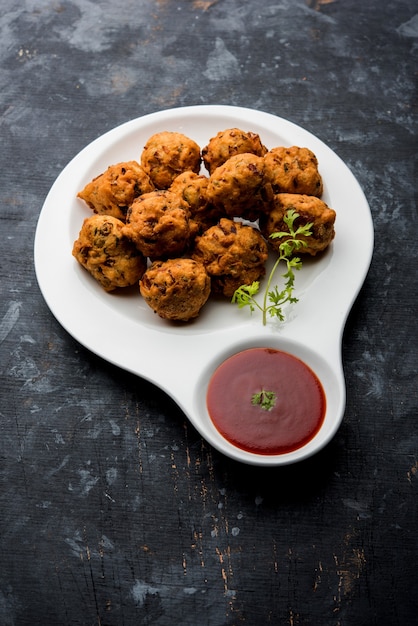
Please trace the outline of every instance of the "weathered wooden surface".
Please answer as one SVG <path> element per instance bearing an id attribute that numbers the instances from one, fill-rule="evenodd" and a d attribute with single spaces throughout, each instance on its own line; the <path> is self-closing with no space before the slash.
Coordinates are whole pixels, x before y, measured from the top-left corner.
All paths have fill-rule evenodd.
<path id="1" fill-rule="evenodd" d="M 417 395 L 416 189 L 418 13 L 409 0 L 359 2 L 355 0 L 195 1 L 30 1 L 0 0 L 1 255 L 0 344 L 1 441 L 0 446 L 0 623 L 5 626 L 42 625 L 207 625 L 270 624 L 344 626 L 409 626 L 417 623 L 417 470 L 418 466 Z M 181 411 L 157 387 L 113 367 L 78 345 L 55 321 L 38 290 L 33 267 L 33 241 L 37 219 L 48 190 L 63 167 L 87 143 L 118 124 L 147 113 L 175 106 L 218 103 L 251 107 L 277 114 L 305 127 L 330 145 L 349 165 L 361 183 L 371 206 L 376 232 L 375 252 L 369 275 L 348 320 L 343 344 L 348 397 L 344 423 L 332 443 L 321 453 L 301 465 L 271 470 L 242 466 L 213 451 L 190 426 Z"/>

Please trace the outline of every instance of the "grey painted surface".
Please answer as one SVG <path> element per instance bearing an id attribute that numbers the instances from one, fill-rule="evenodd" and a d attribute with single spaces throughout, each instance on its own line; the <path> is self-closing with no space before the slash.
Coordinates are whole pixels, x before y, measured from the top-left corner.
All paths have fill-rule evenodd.
<path id="1" fill-rule="evenodd" d="M 1 273 L 0 326 L 0 510 L 0 622 L 6 626 L 30 624 L 80 625 L 182 624 L 215 626 L 245 624 L 408 626 L 417 623 L 417 471 L 418 467 L 417 394 L 416 196 L 418 7 L 406 0 L 383 2 L 279 0 L 275 2 L 132 0 L 119 5 L 109 1 L 0 1 Z M 313 132 L 337 152 L 355 173 L 371 205 L 376 233 L 375 252 L 368 277 L 349 318 L 344 338 L 344 363 L 349 397 L 343 425 L 331 444 L 313 459 L 288 469 L 268 470 L 238 465 L 212 450 L 187 422 L 180 410 L 154 386 L 116 369 L 79 346 L 55 321 L 38 290 L 33 267 L 33 238 L 42 202 L 59 172 L 87 143 L 120 123 L 153 111 L 194 104 L 227 104 L 256 108 L 287 118 Z"/>

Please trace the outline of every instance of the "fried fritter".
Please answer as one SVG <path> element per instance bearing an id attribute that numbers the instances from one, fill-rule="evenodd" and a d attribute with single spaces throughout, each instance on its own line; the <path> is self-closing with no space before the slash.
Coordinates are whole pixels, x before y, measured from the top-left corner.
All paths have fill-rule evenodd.
<path id="1" fill-rule="evenodd" d="M 253 221 L 257 220 L 259 215 L 267 211 L 272 197 L 271 184 L 266 184 L 264 173 L 264 158 L 250 153 L 245 153 L 233 156 L 215 170 L 210 177 L 207 192 L 209 200 L 219 209 L 223 211 L 229 218 L 240 217 Z"/>
<path id="2" fill-rule="evenodd" d="M 190 213 L 187 203 L 178 195 L 166 190 L 160 190 L 143 195 L 134 201 L 128 211 L 126 225 L 124 231 L 125 235 L 131 239 L 142 254 L 153 260 L 181 256 L 188 245 L 194 232 L 195 226 L 190 219 Z"/>
<path id="3" fill-rule="evenodd" d="M 246 132 L 238 128 L 231 128 L 217 133 L 202 150 L 203 161 L 210 174 L 231 157 L 237 154 L 250 153 L 260 156 L 264 156 L 268 150 L 262 143 L 259 135 L 253 132 Z"/>
<path id="4" fill-rule="evenodd" d="M 212 281 L 212 292 L 231 298 L 236 289 L 244 284 L 250 284 L 254 281 L 260 279 L 265 273 L 265 265 L 268 255 L 268 246 L 261 234 L 256 228 L 223 217 L 218 224 L 210 228 L 197 238 L 191 255 L 193 259 L 202 262 Z"/>
<path id="5" fill-rule="evenodd" d="M 78 239 L 74 243 L 72 253 L 77 260 L 102 286 L 108 293 L 120 287 L 126 287 L 137 283 L 142 276 L 147 266 L 146 258 L 138 251 L 134 245 L 123 233 L 124 223 L 113 216 L 94 215 L 84 220 Z"/>
<path id="6" fill-rule="evenodd" d="M 155 189 L 154 185 L 145 170 L 135 161 L 128 161 L 109 166 L 107 170 L 95 178 L 85 186 L 83 190 L 76 195 L 86 202 L 93 211 L 98 214 L 111 215 L 123 221 L 125 221 L 128 208 L 135 198 L 145 193 L 151 192 Z"/>
<path id="7" fill-rule="evenodd" d="M 323 185 L 322 178 L 318 170 L 318 162 L 315 154 L 309 148 L 294 146 L 288 148 L 279 146 L 272 149 L 264 156 L 266 179 L 271 183 L 274 193 L 296 193 L 310 195 L 320 197 L 323 192 Z"/>
<path id="8" fill-rule="evenodd" d="M 164 131 L 152 135 L 145 144 L 141 157 L 141 164 L 150 177 L 157 189 L 168 189 L 175 178 L 181 173 L 185 171 L 192 171 L 199 174 L 201 163 L 201 157 L 200 148 L 196 142 L 179 132 Z"/>
<path id="9" fill-rule="evenodd" d="M 154 262 L 143 275 L 140 281 L 140 292 L 151 309 L 163 319 L 178 321 L 188 321 L 197 317 L 209 297 L 211 288 L 211 280 L 202 264 L 189 258 L 182 258 Z"/>
<path id="10" fill-rule="evenodd" d="M 209 179 L 205 176 L 189 171 L 183 173 L 176 177 L 169 190 L 181 196 L 188 204 L 190 210 L 191 218 L 198 224 L 198 231 L 200 234 L 209 227 L 216 224 L 221 217 L 225 216 L 223 211 L 213 205 L 208 199 L 207 190 Z"/>
<path id="11" fill-rule="evenodd" d="M 336 212 L 327 206 L 327 204 L 317 197 L 300 194 L 280 193 L 275 196 L 274 205 L 270 213 L 260 218 L 260 230 L 275 250 L 285 238 L 270 239 L 270 235 L 275 232 L 288 230 L 283 218 L 287 211 L 291 209 L 295 210 L 300 216 L 294 222 L 295 228 L 312 222 L 312 235 L 308 237 L 303 236 L 299 237 L 306 242 L 307 247 L 302 247 L 298 250 L 298 254 L 308 254 L 314 256 L 328 247 L 335 235 L 334 225 L 336 217 Z"/>

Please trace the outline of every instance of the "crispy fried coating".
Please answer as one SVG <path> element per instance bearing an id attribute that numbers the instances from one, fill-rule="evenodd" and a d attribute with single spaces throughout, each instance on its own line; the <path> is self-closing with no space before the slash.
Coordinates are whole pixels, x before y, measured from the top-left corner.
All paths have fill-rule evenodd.
<path id="1" fill-rule="evenodd" d="M 271 183 L 274 193 L 296 193 L 310 195 L 320 197 L 323 192 L 323 185 L 322 178 L 318 170 L 318 162 L 315 154 L 307 148 L 295 146 L 289 147 L 284 147 L 278 146 L 269 151 L 264 158 L 266 179 Z"/>
<path id="2" fill-rule="evenodd" d="M 99 215 L 94 215 L 84 220 L 78 239 L 74 242 L 72 253 L 77 260 L 102 286 L 109 293 L 117 288 L 130 286 L 138 282 L 146 269 L 147 264 L 144 256 L 138 251 L 134 245 L 123 233 L 124 223 L 113 216 Z"/>
<path id="3" fill-rule="evenodd" d="M 198 233 L 200 234 L 209 227 L 216 224 L 220 218 L 225 216 L 224 212 L 209 201 L 207 193 L 207 189 L 209 182 L 208 177 L 188 171 L 176 177 L 169 190 L 180 195 L 189 206 L 191 217 L 196 223 L 198 227 Z"/>
<path id="4" fill-rule="evenodd" d="M 134 201 L 128 211 L 126 225 L 124 231 L 125 235 L 131 239 L 142 254 L 153 260 L 181 256 L 185 250 L 195 232 L 195 227 L 190 219 L 190 213 L 187 203 L 178 195 L 166 190 L 161 190 L 142 195 Z"/>
<path id="5" fill-rule="evenodd" d="M 246 132 L 238 128 L 232 128 L 218 132 L 216 136 L 211 138 L 208 143 L 202 150 L 202 156 L 204 164 L 210 174 L 231 157 L 237 154 L 250 153 L 260 156 L 264 156 L 267 152 L 267 148 L 262 144 L 259 134 L 252 132 Z"/>
<path id="6" fill-rule="evenodd" d="M 202 264 L 189 258 L 181 258 L 162 261 L 155 261 L 145 273 L 140 281 L 140 292 L 151 309 L 163 319 L 185 322 L 197 317 L 209 297 L 211 289 L 211 280 Z"/>
<path id="7" fill-rule="evenodd" d="M 185 171 L 192 171 L 199 174 L 201 163 L 201 157 L 200 148 L 197 143 L 182 133 L 169 131 L 164 131 L 155 134 L 150 137 L 146 143 L 141 155 L 141 164 L 150 177 L 157 189 L 168 189 L 175 178 L 181 173 Z"/>
<path id="8" fill-rule="evenodd" d="M 303 236 L 299 237 L 306 242 L 307 246 L 299 249 L 298 254 L 308 254 L 314 256 L 327 248 L 335 236 L 334 224 L 336 217 L 336 212 L 327 206 L 327 204 L 317 197 L 300 194 L 280 193 L 275 196 L 274 205 L 270 213 L 260 219 L 260 229 L 273 248 L 277 250 L 284 238 L 271 239 L 270 235 L 275 232 L 288 230 L 283 218 L 287 211 L 291 209 L 295 210 L 300 216 L 294 222 L 295 227 L 312 222 L 312 235 L 308 237 Z"/>
<path id="9" fill-rule="evenodd" d="M 217 225 L 212 227 L 196 238 L 195 246 L 192 252 L 192 258 L 201 262 L 205 267 L 212 280 L 212 292 L 231 298 L 238 287 L 244 284 L 250 284 L 254 281 L 260 279 L 265 273 L 265 265 L 268 255 L 268 246 L 261 234 L 256 228 L 223 217 Z"/>
<path id="10" fill-rule="evenodd" d="M 85 201 L 96 214 L 111 215 L 123 221 L 125 221 L 128 208 L 135 198 L 143 194 L 154 190 L 154 185 L 142 166 L 135 161 L 128 161 L 109 166 L 107 170 L 95 178 L 84 187 L 77 195 L 80 198 Z"/>
<path id="11" fill-rule="evenodd" d="M 241 217 L 253 221 L 269 209 L 269 204 L 272 197 L 271 184 L 266 184 L 264 173 L 264 158 L 250 153 L 243 153 L 231 157 L 211 174 L 209 181 L 207 192 L 209 200 L 229 217 Z"/>

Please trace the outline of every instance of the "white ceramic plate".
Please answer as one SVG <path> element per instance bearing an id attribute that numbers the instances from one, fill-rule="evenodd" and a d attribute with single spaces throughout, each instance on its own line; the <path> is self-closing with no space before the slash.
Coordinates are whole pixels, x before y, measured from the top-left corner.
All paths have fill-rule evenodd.
<path id="1" fill-rule="evenodd" d="M 373 228 L 370 210 L 364 194 L 350 170 L 334 152 L 312 134 L 290 122 L 267 113 L 231 106 L 194 106 L 157 112 L 128 122 L 108 132 L 87 146 L 66 166 L 50 190 L 40 214 L 35 237 L 35 267 L 39 286 L 49 308 L 63 327 L 81 344 L 106 360 L 156 384 L 175 400 L 201 435 L 217 449 L 231 458 L 255 465 L 279 465 L 292 463 L 308 457 L 324 447 L 336 433 L 343 417 L 345 405 L 345 386 L 341 355 L 341 341 L 346 318 L 368 271 L 373 249 Z M 217 132 L 232 127 L 258 133 L 266 147 L 299 145 L 310 148 L 317 156 L 324 183 L 323 201 L 336 210 L 336 236 L 331 246 L 321 258 L 304 261 L 302 270 L 296 274 L 296 292 L 299 302 L 287 309 L 285 323 L 271 320 L 263 327 L 260 315 L 228 303 L 209 302 L 194 322 L 181 326 L 167 323 L 154 314 L 134 289 L 118 295 L 106 293 L 74 259 L 71 252 L 84 218 L 93 214 L 76 195 L 91 179 L 105 170 L 109 165 L 128 160 L 139 160 L 145 142 L 152 134 L 165 130 L 183 132 L 203 147 Z M 300 358 L 315 371 L 323 384 L 327 400 L 325 420 L 320 432 L 307 444 L 294 452 L 272 456 L 249 453 L 235 447 L 223 438 L 212 424 L 206 408 L 206 388 L 214 369 L 229 356 L 243 349 L 256 346 L 277 348 L 291 353 Z"/>

